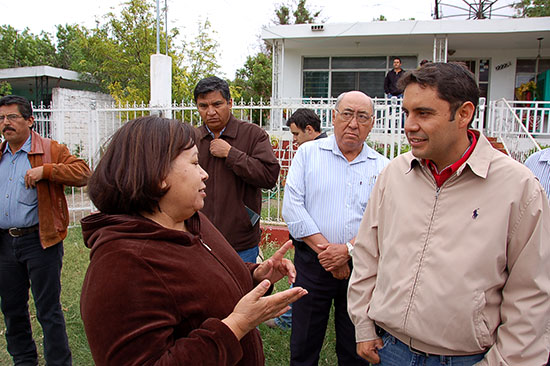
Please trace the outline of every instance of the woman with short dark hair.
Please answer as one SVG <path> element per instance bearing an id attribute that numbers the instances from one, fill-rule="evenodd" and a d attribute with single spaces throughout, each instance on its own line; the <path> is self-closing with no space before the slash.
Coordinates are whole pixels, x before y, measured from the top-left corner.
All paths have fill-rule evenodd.
<path id="1" fill-rule="evenodd" d="M 289 303 L 308 293 L 300 287 L 268 296 L 263 296 L 272 284 L 287 275 L 292 283 L 295 277 L 294 266 L 282 256 L 291 246 L 290 241 L 261 265 L 244 264 L 233 249 L 205 216 L 198 212 L 204 205 L 206 173 L 199 165 L 192 127 L 178 121 L 150 116 L 130 121 L 116 132 L 88 184 L 90 197 L 100 212 L 82 219 L 82 229 L 86 245 L 91 248 L 91 261 L 84 281 L 81 299 L 81 313 L 93 358 L 97 366 L 108 365 L 264 365 L 264 358 L 257 324 L 287 311 Z"/>

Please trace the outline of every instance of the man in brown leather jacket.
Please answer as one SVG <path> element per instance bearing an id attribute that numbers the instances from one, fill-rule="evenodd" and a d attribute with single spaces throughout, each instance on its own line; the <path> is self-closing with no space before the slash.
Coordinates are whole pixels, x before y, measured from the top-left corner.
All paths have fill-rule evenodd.
<path id="1" fill-rule="evenodd" d="M 32 130 L 34 123 L 30 101 L 18 96 L 7 96 L 0 99 L 0 129 L 5 140 L 0 147 L 0 190 L 2 194 L 0 209 L 0 286 L 1 308 L 6 326 L 7 348 L 16 365 L 38 365 L 37 350 L 33 339 L 28 309 L 29 287 L 32 291 L 37 311 L 37 317 L 43 329 L 44 339 L 44 357 L 48 365 L 71 365 L 71 357 L 60 300 L 61 285 L 60 281 L 63 253 L 62 239 L 66 238 L 69 221 L 68 210 L 64 192 L 64 185 L 79 186 L 85 185 L 90 172 L 86 162 L 70 154 L 66 146 L 42 137 Z"/>

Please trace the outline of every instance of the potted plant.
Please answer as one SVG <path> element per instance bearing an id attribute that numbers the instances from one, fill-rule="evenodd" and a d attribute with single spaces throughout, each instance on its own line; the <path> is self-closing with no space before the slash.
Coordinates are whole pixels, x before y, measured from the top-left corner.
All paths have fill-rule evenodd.
<path id="1" fill-rule="evenodd" d="M 517 88 L 516 89 L 516 98 L 519 100 L 530 101 L 534 99 L 537 87 L 535 82 L 534 81 L 530 81 L 522 84 Z"/>

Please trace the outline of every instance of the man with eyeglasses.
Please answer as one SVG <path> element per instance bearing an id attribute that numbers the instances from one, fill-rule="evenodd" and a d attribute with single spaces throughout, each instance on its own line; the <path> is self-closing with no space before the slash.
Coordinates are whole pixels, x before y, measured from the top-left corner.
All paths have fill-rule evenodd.
<path id="1" fill-rule="evenodd" d="M 44 357 L 47 365 L 72 365 L 71 357 L 60 299 L 61 286 L 60 281 L 63 252 L 62 240 L 66 237 L 69 217 L 64 191 L 64 185 L 77 186 L 85 185 L 90 172 L 86 162 L 70 154 L 66 146 L 41 136 L 32 130 L 34 123 L 31 104 L 25 98 L 13 95 L 0 98 L 0 129 L 5 140 L 0 147 L 0 191 L 2 195 L 0 206 L 0 300 L 6 328 L 7 349 L 16 365 L 38 365 L 38 355 L 32 332 L 28 309 L 29 287 L 32 291 L 38 320 L 42 326 L 44 338 Z"/>
<path id="2" fill-rule="evenodd" d="M 541 366 L 547 362 L 550 326 L 550 208 L 544 190 L 528 168 L 493 148 L 487 138 L 471 128 L 479 97 L 479 90 L 473 74 L 462 65 L 454 63 L 429 63 L 418 69 L 407 72 L 400 81 L 404 90 L 403 109 L 406 115 L 405 128 L 411 151 L 396 157 L 380 175 L 375 185 L 357 236 L 348 296 L 349 312 L 355 326 L 358 353 L 373 364 L 392 365 Z"/>
<path id="3" fill-rule="evenodd" d="M 309 142 L 300 146 L 293 160 L 287 177 L 283 202 L 283 216 L 292 236 L 305 243 L 296 246 L 294 259 L 297 272 L 296 285 L 307 289 L 309 294 L 293 304 L 292 330 L 290 347 L 291 353 L 291 365 L 317 365 L 333 301 L 336 335 L 336 348 L 339 364 L 348 365 L 369 365 L 358 356 L 355 349 L 354 327 L 347 313 L 346 291 L 351 270 L 350 261 L 353 250 L 353 243 L 372 188 L 378 175 L 388 163 L 387 159 L 369 147 L 365 141 L 373 126 L 374 107 L 372 99 L 360 91 L 351 91 L 338 96 L 333 114 L 334 136 Z"/>

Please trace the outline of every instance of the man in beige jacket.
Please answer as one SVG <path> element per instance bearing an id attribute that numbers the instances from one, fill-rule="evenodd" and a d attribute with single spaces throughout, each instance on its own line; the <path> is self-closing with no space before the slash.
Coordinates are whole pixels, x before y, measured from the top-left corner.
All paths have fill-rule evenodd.
<path id="1" fill-rule="evenodd" d="M 472 365 L 544 365 L 548 358 L 550 319 L 550 211 L 547 198 L 540 184 L 526 167 L 492 148 L 484 136 L 469 128 L 476 109 L 479 92 L 472 74 L 460 64 L 433 63 L 409 72 L 400 80 L 404 89 L 403 109 L 406 114 L 405 129 L 412 151 L 395 158 L 380 175 L 374 187 L 357 236 L 353 259 L 354 268 L 348 291 L 348 311 L 356 328 L 357 353 L 372 363 L 384 365 L 432 365 L 449 364 Z"/>

